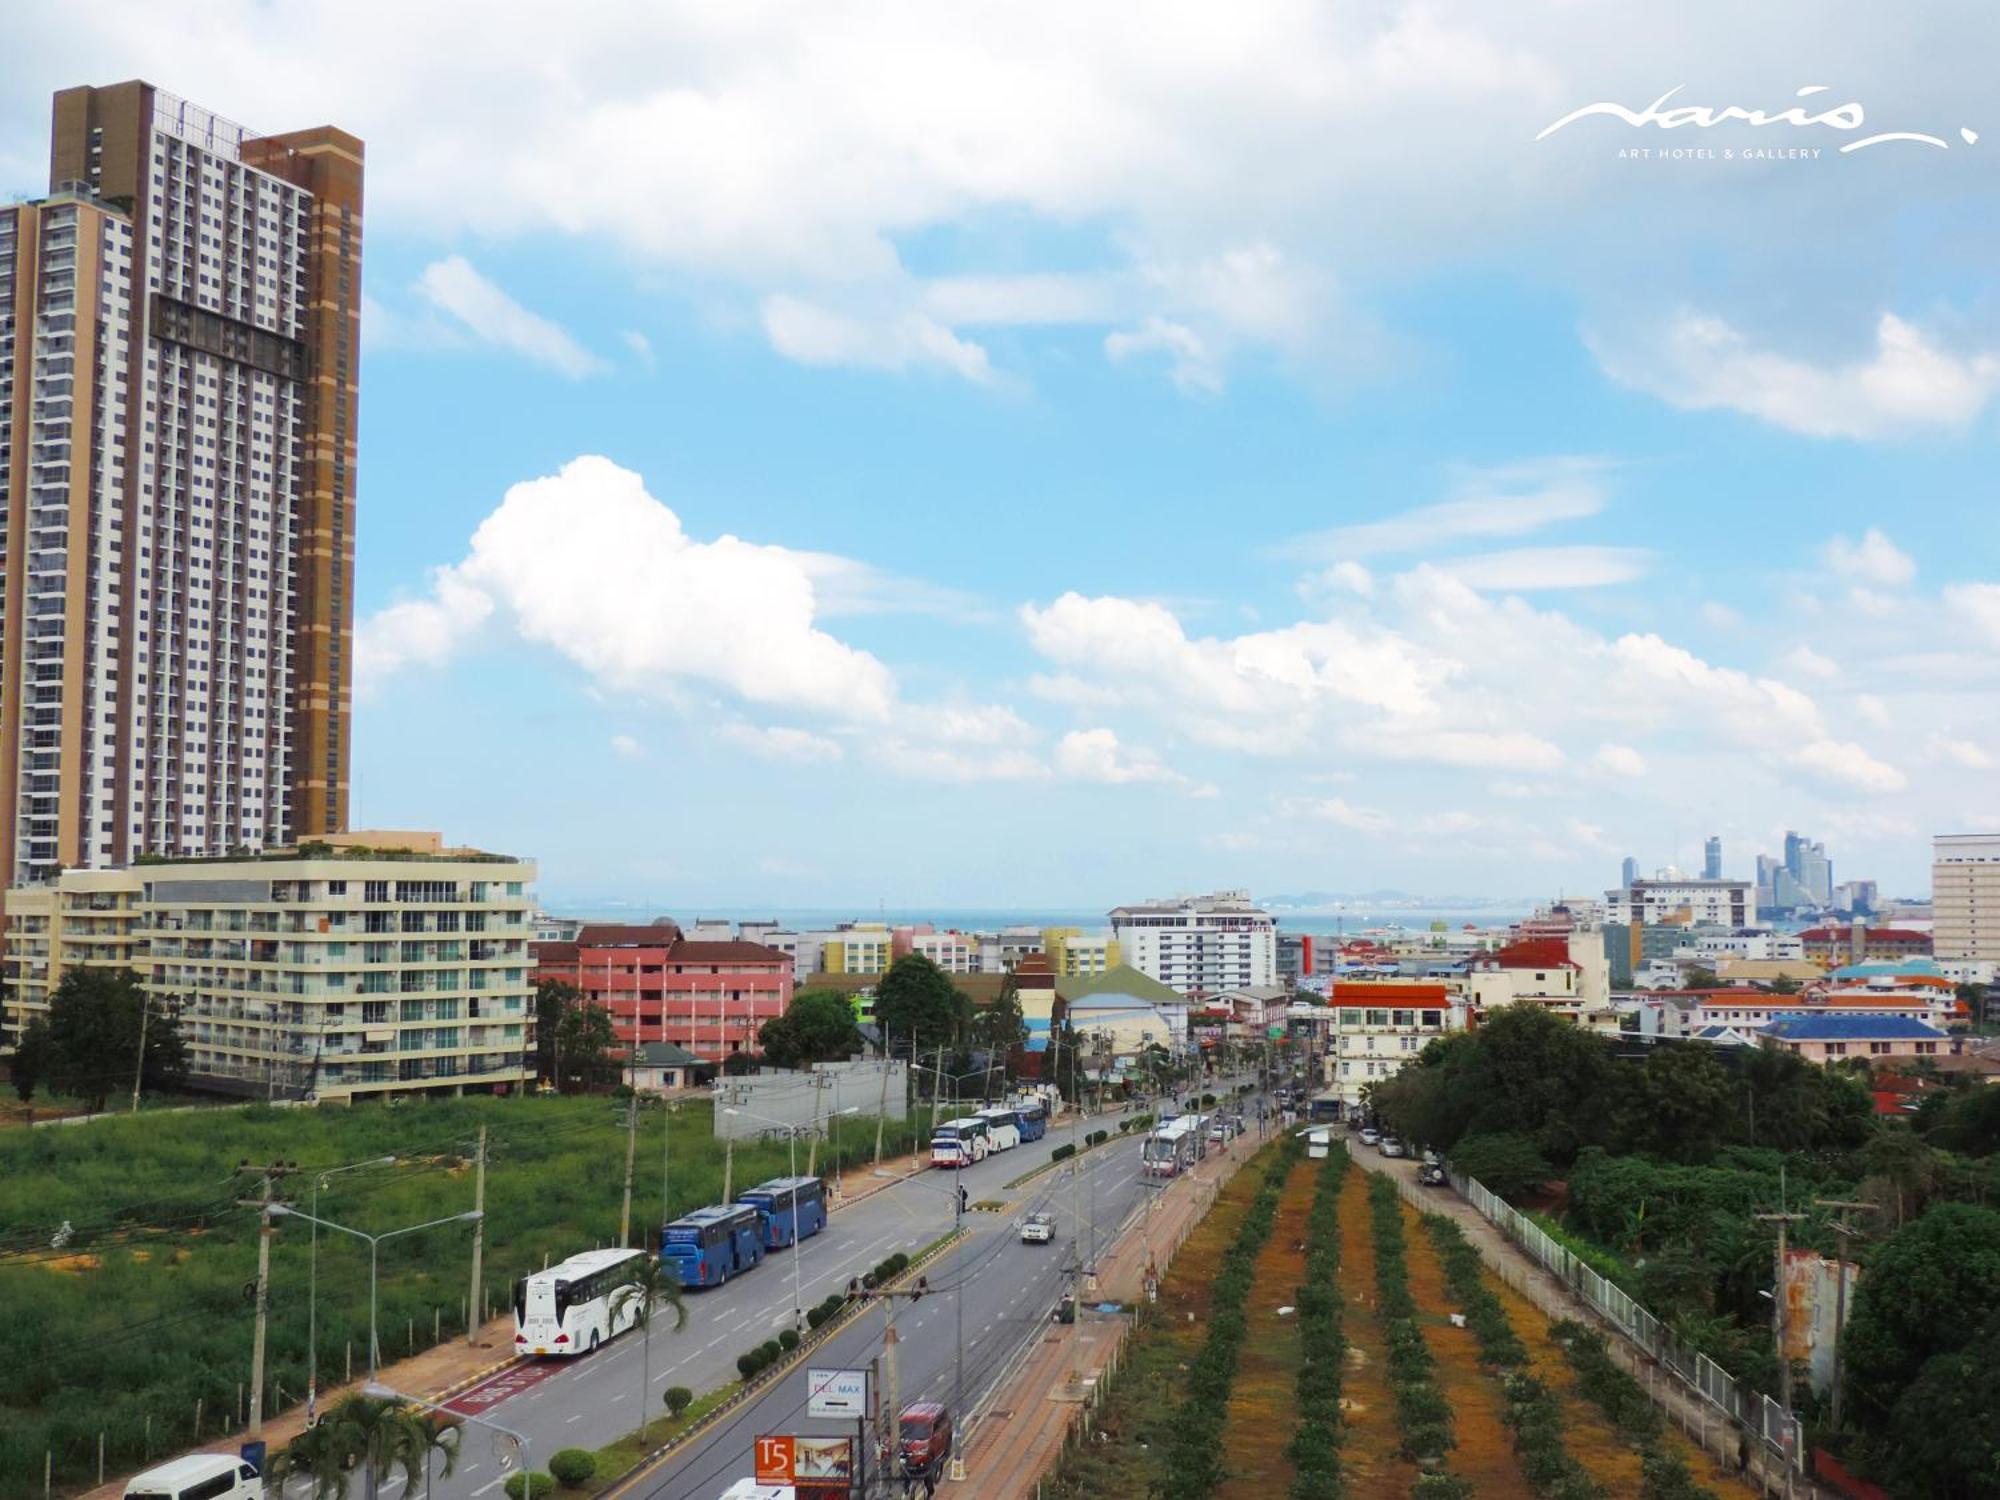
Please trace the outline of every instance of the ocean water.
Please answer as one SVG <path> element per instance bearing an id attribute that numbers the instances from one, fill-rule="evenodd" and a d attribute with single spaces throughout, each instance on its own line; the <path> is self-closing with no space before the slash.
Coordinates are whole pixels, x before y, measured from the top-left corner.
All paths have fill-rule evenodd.
<path id="1" fill-rule="evenodd" d="M 671 913 L 684 926 L 698 919 L 740 921 L 776 920 L 791 930 L 821 930 L 845 921 L 883 921 L 892 926 L 928 923 L 940 930 L 993 931 L 1010 926 L 1047 927 L 1069 926 L 1092 932 L 1108 929 L 1107 910 L 1053 910 L 1029 908 L 784 908 L 688 907 Z M 1422 908 L 1279 914 L 1279 929 L 1318 935 L 1357 933 L 1368 928 L 1395 925 L 1421 930 L 1440 920 L 1451 926 L 1504 926 L 1529 914 L 1526 906 L 1515 909 L 1497 907 L 1472 911 Z M 619 911 L 558 909 L 555 914 L 611 922 L 647 921 L 652 916 L 630 908 Z"/>

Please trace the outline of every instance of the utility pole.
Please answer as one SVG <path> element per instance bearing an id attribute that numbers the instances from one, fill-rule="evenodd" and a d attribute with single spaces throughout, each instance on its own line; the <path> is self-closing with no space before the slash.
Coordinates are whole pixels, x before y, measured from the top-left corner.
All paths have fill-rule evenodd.
<path id="1" fill-rule="evenodd" d="M 674 1108 L 663 1100 L 662 1185 L 662 1209 L 660 1222 L 662 1226 L 671 1220 L 670 1195 L 670 1118 Z"/>
<path id="2" fill-rule="evenodd" d="M 249 1441 L 261 1441 L 263 1429 L 263 1399 L 269 1294 L 270 1250 L 273 1233 L 272 1208 L 276 1198 L 276 1183 L 293 1167 L 291 1163 L 278 1160 L 263 1170 L 260 1197 L 255 1200 L 239 1200 L 242 1206 L 258 1208 L 260 1215 L 257 1274 L 254 1293 L 254 1324 L 247 1435 Z M 247 1170 L 250 1165 L 246 1160 L 240 1165 Z"/>
<path id="3" fill-rule="evenodd" d="M 475 1221 L 472 1243 L 471 1278 L 469 1295 L 466 1338 L 469 1345 L 476 1345 L 481 1321 L 482 1274 L 485 1184 L 487 1156 L 487 1126 L 481 1124 L 478 1134 L 475 1164 L 475 1209 L 480 1215 Z"/>
<path id="4" fill-rule="evenodd" d="M 733 1202 L 731 1191 L 733 1179 L 733 1153 L 734 1133 L 732 1129 L 725 1139 L 725 1175 L 722 1201 L 725 1205 Z M 735 1102 L 732 1095 L 731 1104 Z"/>
<path id="5" fill-rule="evenodd" d="M 885 1024 L 883 1029 L 881 1097 L 878 1106 L 878 1120 L 874 1152 L 874 1165 L 879 1168 L 882 1158 L 888 1087 L 892 1066 L 888 1031 Z"/>
<path id="6" fill-rule="evenodd" d="M 815 1176 L 817 1147 L 820 1131 L 820 1122 L 825 1088 L 832 1081 L 830 1076 L 816 1071 L 813 1077 L 814 1094 L 812 1131 L 809 1140 L 809 1155 L 807 1176 Z"/>
<path id="7" fill-rule="evenodd" d="M 1785 1284 L 1785 1261 L 1789 1223 L 1803 1221 L 1809 1216 L 1801 1213 L 1779 1212 L 1753 1214 L 1755 1220 L 1777 1223 L 1776 1272 L 1773 1293 L 1774 1310 L 1773 1319 L 1780 1387 L 1779 1400 L 1787 1415 L 1792 1413 L 1791 1390 L 1791 1369 L 1785 1346 L 1788 1324 Z"/>
<path id="8" fill-rule="evenodd" d="M 1843 1219 L 1836 1219 L 1831 1226 L 1837 1235 L 1836 1266 L 1836 1302 L 1831 1400 L 1831 1416 L 1833 1428 L 1838 1431 L 1841 1423 L 1843 1384 L 1842 1355 L 1848 1274 L 1847 1247 L 1849 1235 L 1861 1232 Z M 1855 1201 L 1814 1199 L 1815 1206 L 1857 1212 L 1874 1210 L 1876 1205 Z"/>
<path id="9" fill-rule="evenodd" d="M 151 997 L 141 991 L 141 1024 L 139 1036 L 139 1052 L 133 1088 L 131 1114 L 136 1115 L 140 1106 L 141 1091 L 144 1071 L 147 1030 L 151 1006 Z"/>
<path id="10" fill-rule="evenodd" d="M 627 1147 L 626 1151 L 620 1229 L 618 1242 L 621 1248 L 629 1248 L 630 1215 L 636 1144 L 637 1094 L 635 1089 L 628 1100 L 627 1121 Z"/>

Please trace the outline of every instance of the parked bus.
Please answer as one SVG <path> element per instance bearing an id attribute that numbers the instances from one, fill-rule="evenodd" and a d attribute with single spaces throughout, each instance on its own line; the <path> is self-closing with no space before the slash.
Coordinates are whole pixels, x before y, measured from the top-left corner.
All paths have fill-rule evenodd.
<path id="1" fill-rule="evenodd" d="M 975 1117 L 987 1122 L 989 1149 L 993 1151 L 1004 1151 L 1013 1149 L 1021 1144 L 1024 1138 L 1020 1128 L 1018 1114 L 1013 1108 L 992 1107 L 979 1110 Z"/>
<path id="2" fill-rule="evenodd" d="M 732 1276 L 753 1268 L 762 1260 L 766 1248 L 763 1217 L 758 1209 L 746 1203 L 715 1205 L 696 1210 L 665 1226 L 661 1235 L 661 1259 L 673 1262 L 685 1287 L 719 1286 Z"/>
<path id="3" fill-rule="evenodd" d="M 932 1162 L 935 1167 L 954 1168 L 971 1165 L 984 1160 L 989 1153 L 988 1126 L 986 1121 L 975 1116 L 941 1122 L 934 1132 L 932 1140 Z"/>
<path id="4" fill-rule="evenodd" d="M 795 1239 L 810 1238 L 826 1226 L 827 1216 L 823 1184 L 819 1177 L 790 1177 L 771 1180 L 739 1194 L 737 1201 L 756 1208 L 762 1220 L 765 1249 L 778 1249 L 791 1245 Z"/>
<path id="5" fill-rule="evenodd" d="M 616 1289 L 628 1283 L 647 1253 L 639 1249 L 612 1249 L 583 1252 L 543 1271 L 514 1282 L 514 1308 L 518 1325 L 514 1344 L 518 1353 L 542 1356 L 570 1356 L 596 1349 L 603 1342 L 630 1328 L 637 1319 L 638 1300 L 630 1299 L 613 1314 Z"/>
<path id="6" fill-rule="evenodd" d="M 1014 1110 L 1022 1143 L 1028 1143 L 1041 1139 L 1046 1133 L 1048 1122 L 1048 1112 L 1045 1103 L 1038 1098 L 1031 1098 L 1015 1106 Z"/>
<path id="7" fill-rule="evenodd" d="M 1322 1095 L 1311 1100 L 1309 1118 L 1313 1121 L 1339 1121 L 1343 1115 L 1343 1107 L 1337 1095 Z"/>
<path id="8" fill-rule="evenodd" d="M 1142 1171 L 1145 1175 L 1167 1177 L 1177 1176 L 1191 1167 L 1201 1158 L 1204 1145 L 1203 1128 L 1196 1117 L 1183 1116 L 1155 1128 L 1147 1137 L 1142 1148 Z"/>

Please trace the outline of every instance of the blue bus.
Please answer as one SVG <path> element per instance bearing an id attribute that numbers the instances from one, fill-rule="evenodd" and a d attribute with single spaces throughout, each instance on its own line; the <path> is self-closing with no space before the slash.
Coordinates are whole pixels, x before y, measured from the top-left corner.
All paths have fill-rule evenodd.
<path id="1" fill-rule="evenodd" d="M 740 1204 L 700 1208 L 665 1226 L 661 1235 L 660 1257 L 675 1266 L 685 1287 L 719 1286 L 731 1276 L 753 1268 L 764 1258 L 765 1246 L 762 1216 L 754 1206 Z"/>
<path id="2" fill-rule="evenodd" d="M 1014 1106 L 1014 1110 L 1022 1144 L 1042 1139 L 1047 1130 L 1047 1113 L 1045 1104 L 1040 1099 L 1033 1099 Z"/>
<path id="3" fill-rule="evenodd" d="M 773 1250 L 791 1245 L 794 1240 L 812 1237 L 825 1227 L 827 1214 L 822 1180 L 816 1177 L 789 1177 L 773 1179 L 741 1193 L 737 1202 L 755 1207 L 762 1219 L 764 1247 Z"/>

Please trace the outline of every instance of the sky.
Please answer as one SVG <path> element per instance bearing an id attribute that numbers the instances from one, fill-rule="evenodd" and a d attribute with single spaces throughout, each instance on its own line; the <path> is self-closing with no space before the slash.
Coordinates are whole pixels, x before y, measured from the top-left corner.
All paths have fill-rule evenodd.
<path id="1" fill-rule="evenodd" d="M 1708 833 L 1741 875 L 1791 827 L 1827 840 L 1836 875 L 1923 895 L 1933 833 L 2000 828 L 2000 503 L 1996 503 L 2000 113 L 1989 84 L 2000 14 L 1977 4 L 1180 3 L 436 4 L 29 0 L 10 9 L 0 56 L 0 194 L 44 190 L 51 91 L 138 76 L 263 132 L 335 123 L 367 141 L 354 825 L 421 828 L 539 859 L 549 905 L 1083 907 L 1218 887 L 1512 897 L 1601 892 L 1624 857 L 1696 868 Z"/>

